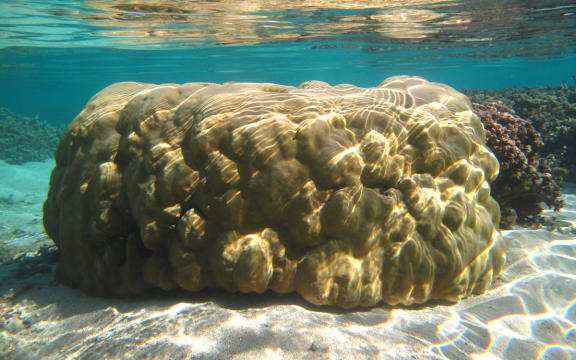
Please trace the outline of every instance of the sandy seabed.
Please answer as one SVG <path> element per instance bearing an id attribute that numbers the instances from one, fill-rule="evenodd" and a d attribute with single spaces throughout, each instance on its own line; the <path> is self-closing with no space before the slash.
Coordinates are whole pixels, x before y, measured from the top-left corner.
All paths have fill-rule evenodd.
<path id="1" fill-rule="evenodd" d="M 506 268 L 486 294 L 468 298 L 457 304 L 438 303 L 415 307 L 391 307 L 387 306 L 350 310 L 310 305 L 296 295 L 256 294 L 231 294 L 217 290 L 125 300 L 94 298 L 52 280 L 57 255 L 41 226 L 41 206 L 47 190 L 49 174 L 54 164 L 50 162 L 13 166 L 0 163 L 0 226 L 0 358 L 5 359 L 576 359 L 576 185 L 566 186 L 564 190 L 565 207 L 560 213 L 546 212 L 550 224 L 539 230 L 517 229 L 501 233 L 508 248 Z"/>

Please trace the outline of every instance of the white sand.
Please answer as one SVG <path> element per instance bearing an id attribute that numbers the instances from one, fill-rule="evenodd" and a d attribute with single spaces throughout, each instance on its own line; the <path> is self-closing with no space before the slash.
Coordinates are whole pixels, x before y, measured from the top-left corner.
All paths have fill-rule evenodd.
<path id="1" fill-rule="evenodd" d="M 43 231 L 41 225 L 42 209 L 41 205 L 45 199 L 49 184 L 49 175 L 54 165 L 54 161 L 27 163 L 20 166 L 9 165 L 0 159 L 0 225 L 11 227 L 14 226 L 20 228 L 24 227 L 32 230 Z M 31 224 L 37 224 L 37 226 L 28 226 Z"/>
<path id="2" fill-rule="evenodd" d="M 210 291 L 169 298 L 120 300 L 93 298 L 52 281 L 50 272 L 26 272 L 19 278 L 15 277 L 14 264 L 6 265 L 0 288 L 0 359 L 135 359 L 372 359 L 576 359 L 576 237 L 573 226 L 576 221 L 576 188 L 570 188 L 565 195 L 569 205 L 559 214 L 547 213 L 565 221 L 565 228 L 542 230 L 515 230 L 502 233 L 509 249 L 506 269 L 487 294 L 469 298 L 457 304 L 435 304 L 412 308 L 393 308 L 385 306 L 351 311 L 311 306 L 296 296 L 228 294 L 220 291 Z M 5 175 L 0 180 L 0 199 L 14 193 L 11 206 L 2 206 L 0 224 L 10 229 L 25 228 L 27 232 L 41 231 L 27 223 L 38 217 L 45 194 L 50 163 L 16 167 L 0 164 L 0 171 Z M 38 246 L 32 240 L 29 246 Z"/>

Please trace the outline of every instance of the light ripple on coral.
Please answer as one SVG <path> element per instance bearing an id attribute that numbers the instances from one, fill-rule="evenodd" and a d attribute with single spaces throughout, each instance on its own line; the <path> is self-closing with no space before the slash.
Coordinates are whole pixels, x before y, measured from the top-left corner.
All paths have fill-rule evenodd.
<path id="1" fill-rule="evenodd" d="M 378 87 L 363 89 L 348 84 L 333 86 L 313 80 L 298 87 L 252 83 L 199 83 L 154 85 L 129 82 L 114 84 L 96 94 L 68 127 L 59 146 L 44 213 L 45 228 L 61 250 L 57 279 L 94 295 L 132 296 L 148 292 L 152 288 L 193 291 L 217 287 L 232 292 L 297 292 L 310 303 L 345 307 L 372 306 L 380 302 L 409 305 L 434 300 L 457 301 L 466 295 L 483 293 L 501 270 L 505 252 L 498 233 L 499 209 L 488 188 L 498 173 L 498 161 L 486 147 L 484 130 L 467 97 L 450 87 L 417 77 L 397 76 L 384 80 Z"/>

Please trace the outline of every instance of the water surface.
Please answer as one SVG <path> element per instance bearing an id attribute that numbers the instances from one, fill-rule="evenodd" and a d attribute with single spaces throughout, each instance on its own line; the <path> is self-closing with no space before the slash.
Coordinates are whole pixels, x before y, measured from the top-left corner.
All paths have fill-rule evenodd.
<path id="1" fill-rule="evenodd" d="M 573 86 L 576 60 L 576 5 L 568 1 L 378 1 L 374 0 L 356 1 L 186 1 L 75 1 L 53 0 L 24 1 L 6 0 L 0 3 L 0 79 L 4 85 L 0 91 L 0 105 L 29 116 L 36 116 L 56 124 L 67 124 L 94 93 L 113 82 L 136 81 L 157 83 L 207 81 L 214 82 L 237 81 L 272 82 L 293 85 L 312 79 L 334 83 L 351 83 L 361 86 L 375 86 L 386 77 L 402 74 L 418 75 L 459 88 L 498 88 L 514 86 L 560 85 L 564 81 Z"/>

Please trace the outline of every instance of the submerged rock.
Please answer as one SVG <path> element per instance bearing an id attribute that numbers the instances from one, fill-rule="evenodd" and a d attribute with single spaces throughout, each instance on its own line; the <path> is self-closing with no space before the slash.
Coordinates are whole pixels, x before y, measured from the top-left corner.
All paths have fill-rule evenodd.
<path id="1" fill-rule="evenodd" d="M 217 286 L 233 292 L 297 292 L 313 304 L 332 304 L 344 307 L 371 306 L 381 301 L 393 304 L 423 303 L 431 299 L 456 301 L 469 294 L 484 292 L 504 265 L 504 250 L 497 231 L 500 212 L 488 185 L 498 174 L 499 163 L 485 145 L 485 132 L 467 97 L 449 87 L 414 77 L 400 76 L 387 79 L 376 88 L 363 89 L 350 85 L 333 86 L 313 80 L 298 87 L 249 83 L 162 85 L 118 82 L 95 95 L 78 117 L 69 125 L 59 145 L 44 214 L 44 226 L 61 251 L 57 279 L 92 294 L 126 296 L 147 292 L 151 288 L 197 290 Z"/>

